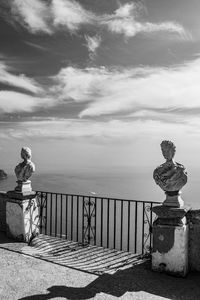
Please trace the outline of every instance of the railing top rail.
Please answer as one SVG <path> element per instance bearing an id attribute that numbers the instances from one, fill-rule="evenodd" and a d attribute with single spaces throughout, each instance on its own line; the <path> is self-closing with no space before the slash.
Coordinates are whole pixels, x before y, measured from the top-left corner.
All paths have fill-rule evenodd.
<path id="1" fill-rule="evenodd" d="M 98 200 L 103 200 L 101 199 L 116 201 L 124 201 L 129 202 L 146 203 L 150 204 L 152 203 L 157 204 L 161 204 L 161 202 L 155 201 L 146 201 L 131 199 L 126 199 L 110 197 L 106 197 L 91 195 L 74 194 L 64 193 L 51 192 L 43 191 L 36 191 L 36 193 L 44 193 L 52 195 L 59 195 L 70 196 L 79 197 L 90 198 Z"/>

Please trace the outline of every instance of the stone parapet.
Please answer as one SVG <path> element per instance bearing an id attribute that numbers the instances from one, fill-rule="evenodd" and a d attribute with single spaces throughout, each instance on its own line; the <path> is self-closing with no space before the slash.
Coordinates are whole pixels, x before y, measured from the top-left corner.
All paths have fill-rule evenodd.
<path id="1" fill-rule="evenodd" d="M 183 277 L 187 275 L 188 271 L 188 225 L 176 226 L 168 225 L 170 226 L 164 225 L 157 225 L 153 227 L 153 241 L 152 264 L 152 270 L 160 272 L 165 272 L 177 276 L 181 276 Z"/>
<path id="2" fill-rule="evenodd" d="M 1 231 L 5 232 L 6 230 L 6 204 L 7 196 L 6 192 L 1 191 L 0 194 L 0 231 Z"/>
<path id="3" fill-rule="evenodd" d="M 191 271 L 200 271 L 200 209 L 197 209 L 195 210 L 192 209 L 188 211 L 186 216 L 188 221 L 189 229 L 189 266 Z"/>
<path id="4" fill-rule="evenodd" d="M 152 263 L 152 270 L 160 272 L 165 272 L 177 276 L 186 276 L 188 272 L 188 233 L 189 229 L 185 215 L 186 215 L 187 211 L 186 209 L 182 208 L 171 207 L 163 205 L 155 206 L 152 210 L 157 215 L 157 219 L 154 221 L 153 228 L 153 240 Z"/>
<path id="5" fill-rule="evenodd" d="M 6 203 L 6 232 L 7 236 L 16 240 L 21 241 L 29 242 L 32 237 L 36 236 L 39 232 L 39 212 L 37 202 L 35 197 L 34 199 L 32 194 L 29 199 L 27 195 L 24 199 L 14 198 L 14 193 L 13 191 L 12 198 L 8 197 Z"/>

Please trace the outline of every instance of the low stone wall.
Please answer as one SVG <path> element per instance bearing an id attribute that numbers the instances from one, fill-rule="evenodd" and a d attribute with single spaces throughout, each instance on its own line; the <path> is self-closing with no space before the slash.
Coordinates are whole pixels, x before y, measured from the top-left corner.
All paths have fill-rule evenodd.
<path id="1" fill-rule="evenodd" d="M 187 218 L 189 226 L 189 258 L 188 256 L 189 262 L 189 266 L 191 271 L 200 271 L 200 210 L 189 210 L 187 214 Z"/>
<path id="2" fill-rule="evenodd" d="M 4 231 L 5 233 L 6 229 L 6 204 L 7 196 L 6 192 L 0 192 L 0 231 Z"/>

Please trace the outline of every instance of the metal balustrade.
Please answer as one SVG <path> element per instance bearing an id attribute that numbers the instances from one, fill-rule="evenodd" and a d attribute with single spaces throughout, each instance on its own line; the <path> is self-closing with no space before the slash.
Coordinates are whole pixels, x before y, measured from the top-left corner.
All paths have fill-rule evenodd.
<path id="1" fill-rule="evenodd" d="M 39 207 L 40 227 L 40 232 L 47 235 L 60 237 L 79 242 L 86 245 L 89 244 L 120 250 L 141 254 L 150 253 L 152 244 L 151 229 L 152 224 L 156 216 L 152 211 L 152 207 L 159 204 L 159 202 L 145 202 L 137 200 L 131 200 L 102 197 L 97 197 L 81 195 L 54 193 L 49 192 L 37 191 L 37 202 Z"/>

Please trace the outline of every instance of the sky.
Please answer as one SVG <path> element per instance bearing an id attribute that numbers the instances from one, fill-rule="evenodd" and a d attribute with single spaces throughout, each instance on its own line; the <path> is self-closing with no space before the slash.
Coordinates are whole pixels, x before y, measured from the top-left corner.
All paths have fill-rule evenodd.
<path id="1" fill-rule="evenodd" d="M 176 160 L 189 168 L 199 168 L 200 138 L 200 34 L 199 18 L 200 0 L 131 0 L 78 0 L 0 0 L 0 167 L 10 172 L 20 159 L 20 150 L 23 145 L 32 148 L 33 159 L 39 172 L 77 168 L 132 168 L 137 171 L 147 168 L 152 170 L 163 161 L 160 149 L 161 140 L 172 140 L 177 147 Z"/>

